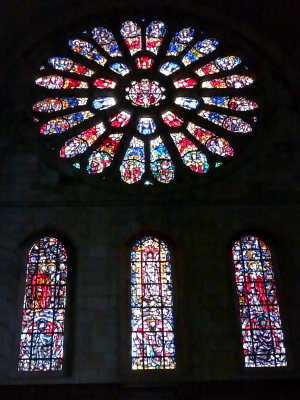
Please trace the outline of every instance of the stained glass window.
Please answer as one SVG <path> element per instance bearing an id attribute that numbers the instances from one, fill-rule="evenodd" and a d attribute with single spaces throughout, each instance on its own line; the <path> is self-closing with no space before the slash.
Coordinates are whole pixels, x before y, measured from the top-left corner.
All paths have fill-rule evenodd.
<path id="1" fill-rule="evenodd" d="M 28 258 L 23 313 L 18 371 L 60 371 L 63 367 L 63 352 L 64 326 L 66 298 L 67 262 L 68 257 L 65 247 L 58 239 L 51 237 L 44 237 L 34 244 L 29 251 Z"/>
<path id="2" fill-rule="evenodd" d="M 172 286 L 170 255 L 167 245 L 161 240 L 152 236 L 145 236 L 135 244 L 131 253 L 131 316 L 132 338 L 132 370 L 174 369 L 176 365 L 175 360 L 174 328 L 173 313 Z"/>
<path id="3" fill-rule="evenodd" d="M 110 26 L 98 25 L 69 40 L 63 57 L 55 54 L 45 60 L 35 81 L 37 96 L 32 108 L 34 121 L 41 135 L 48 136 L 48 145 L 62 158 L 68 160 L 78 173 L 86 173 L 93 177 L 101 175 L 104 183 L 118 178 L 127 184 L 169 184 L 185 176 L 192 179 L 205 174 L 210 174 L 238 154 L 248 136 L 253 134 L 259 109 L 256 99 L 255 80 L 240 52 L 236 54 L 223 45 L 221 38 L 206 34 L 201 26 L 180 26 L 174 22 L 141 19 L 133 20 L 129 18 Z"/>
<path id="4" fill-rule="evenodd" d="M 286 352 L 278 302 L 277 298 L 275 280 L 271 255 L 270 251 L 266 243 L 257 237 L 249 235 L 241 237 L 241 239 L 235 242 L 232 251 L 235 269 L 235 274 L 236 288 L 238 299 L 243 348 L 244 359 L 246 367 L 278 367 L 287 365 Z"/>

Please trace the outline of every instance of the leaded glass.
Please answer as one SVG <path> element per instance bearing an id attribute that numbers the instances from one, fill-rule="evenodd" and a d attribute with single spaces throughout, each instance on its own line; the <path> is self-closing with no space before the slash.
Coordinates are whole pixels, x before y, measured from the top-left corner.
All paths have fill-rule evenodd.
<path id="1" fill-rule="evenodd" d="M 129 49 L 131 56 L 142 49 L 142 44 L 141 29 L 135 22 L 131 21 L 127 21 L 122 24 L 121 30 L 121 34 L 123 37 L 127 46 Z"/>
<path id="2" fill-rule="evenodd" d="M 76 155 L 84 153 L 87 149 L 89 147 L 105 132 L 105 128 L 103 122 L 93 127 L 74 137 L 68 140 L 65 144 L 60 151 L 60 157 L 65 158 L 71 158 L 76 156 Z"/>
<path id="3" fill-rule="evenodd" d="M 163 22 L 159 21 L 154 21 L 149 24 L 149 25 L 146 30 L 146 49 L 157 55 L 159 49 L 163 40 L 163 38 L 166 32 L 165 25 Z"/>
<path id="4" fill-rule="evenodd" d="M 93 107 L 96 109 L 106 109 L 111 107 L 115 105 L 116 103 L 115 99 L 112 97 L 97 97 L 93 102 Z"/>
<path id="5" fill-rule="evenodd" d="M 228 57 L 218 58 L 214 61 L 205 65 L 199 69 L 195 70 L 195 73 L 201 77 L 206 75 L 213 74 L 217 73 L 221 71 L 230 70 L 234 68 L 241 63 L 241 61 L 239 57 L 231 56 L 226 56 Z"/>
<path id="6" fill-rule="evenodd" d="M 224 114 L 220 114 L 215 112 L 212 112 L 201 110 L 198 115 L 203 118 L 208 120 L 213 123 L 221 126 L 225 129 L 232 132 L 239 133 L 248 133 L 252 131 L 252 127 L 250 125 L 240 118 L 236 117 L 229 116 Z"/>
<path id="7" fill-rule="evenodd" d="M 150 236 L 145 236 L 135 244 L 131 253 L 131 312 L 132 346 L 132 370 L 141 370 L 174 369 L 176 365 L 175 358 L 174 327 L 173 314 L 172 285 L 170 257 L 170 253 L 165 243 L 160 239 Z"/>
<path id="8" fill-rule="evenodd" d="M 66 298 L 67 260 L 67 253 L 65 247 L 58 239 L 51 237 L 44 237 L 32 246 L 29 252 L 28 257 L 23 313 L 18 371 L 60 371 L 63 367 L 63 351 L 64 325 Z"/>
<path id="9" fill-rule="evenodd" d="M 150 159 L 151 163 L 150 167 L 152 173 L 157 180 L 163 183 L 169 183 L 173 178 L 174 180 L 174 175 L 175 167 L 167 150 L 160 136 L 155 139 L 150 141 Z"/>
<path id="10" fill-rule="evenodd" d="M 88 98 L 80 98 L 71 97 L 67 98 L 47 98 L 38 102 L 34 104 L 33 109 L 34 111 L 41 112 L 45 112 L 49 113 L 56 112 L 70 108 L 74 108 L 74 107 L 86 105 Z"/>
<path id="11" fill-rule="evenodd" d="M 144 142 L 134 137 L 133 137 L 126 152 L 122 163 L 120 167 L 121 177 L 125 182 L 130 184 L 135 183 L 140 180 L 145 171 L 145 159 L 144 146 Z"/>
<path id="12" fill-rule="evenodd" d="M 71 59 L 67 57 L 52 57 L 48 59 L 48 63 L 56 70 L 69 71 L 69 72 L 83 75 L 91 77 L 94 73 L 94 71 L 80 64 L 75 62 Z"/>
<path id="13" fill-rule="evenodd" d="M 50 120 L 47 124 L 42 125 L 41 130 L 40 128 L 40 133 L 44 135 L 52 135 L 59 134 L 79 124 L 85 120 L 91 118 L 94 114 L 88 111 L 82 111 L 84 112 L 80 112 L 67 115 Z"/>
<path id="14" fill-rule="evenodd" d="M 87 169 L 88 173 L 93 174 L 97 174 L 102 172 L 106 168 L 111 165 L 111 163 L 116 152 L 120 141 L 123 134 L 119 133 L 120 134 L 114 134 L 110 135 L 107 139 L 103 141 L 99 148 L 92 153 L 89 159 L 89 163 Z"/>
<path id="15" fill-rule="evenodd" d="M 188 139 L 187 139 L 183 133 L 172 133 L 171 136 L 179 152 L 182 157 L 184 164 L 195 172 L 200 173 L 206 173 L 209 167 L 207 161 L 207 157 L 202 152 L 198 151 L 197 147 Z"/>
<path id="16" fill-rule="evenodd" d="M 123 182 L 149 185 L 170 183 L 182 178 L 181 171 L 191 177 L 205 173 L 210 174 L 239 151 L 235 148 L 247 137 L 236 133 L 247 134 L 253 131 L 257 120 L 258 105 L 250 96 L 255 89 L 253 77 L 242 59 L 233 53 L 227 53 L 227 49 L 215 35 L 206 35 L 204 26 L 196 30 L 194 26 L 182 26 L 161 21 L 133 20 L 130 16 L 125 20 L 120 21 L 114 26 L 99 26 L 81 32 L 83 39 L 79 37 L 69 40 L 64 56 L 47 57 L 35 81 L 38 94 L 32 107 L 34 122 L 40 132 L 48 137 L 48 147 L 65 159 L 71 159 L 70 165 L 80 170 L 75 173 L 87 173 L 94 176 L 102 174 L 102 182 L 113 181 L 120 173 Z M 112 154 L 104 149 L 111 140 L 114 145 Z M 189 169 L 175 165 L 180 159 Z M 188 143 L 189 151 L 183 151 L 182 142 Z M 48 95 L 51 88 L 54 94 L 52 98 Z M 226 114 L 216 111 L 226 110 Z"/>
<path id="17" fill-rule="evenodd" d="M 264 241 L 255 236 L 248 235 L 235 242 L 232 251 L 235 270 L 236 289 L 238 298 L 240 321 L 242 334 L 243 352 L 246 367 L 279 367 L 287 365 L 284 337 L 277 298 L 275 280 L 270 250 Z"/>

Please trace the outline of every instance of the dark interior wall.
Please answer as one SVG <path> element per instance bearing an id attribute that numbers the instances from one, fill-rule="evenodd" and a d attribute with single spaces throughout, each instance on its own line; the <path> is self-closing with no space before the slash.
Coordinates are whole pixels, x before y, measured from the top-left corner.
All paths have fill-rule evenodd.
<path id="1" fill-rule="evenodd" d="M 2 384 L 57 383 L 147 383 L 233 380 L 300 379 L 299 296 L 300 277 L 298 272 L 299 224 L 299 191 L 298 180 L 299 123 L 296 97 L 297 25 L 297 11 L 284 1 L 263 2 L 255 1 L 225 1 L 195 2 L 145 2 L 145 6 L 133 1 L 88 2 L 54 0 L 50 2 L 22 1 L 4 1 L 2 6 L 1 117 L 1 173 L 0 316 L 0 375 Z M 209 179 L 179 181 L 170 186 L 144 187 L 90 180 L 54 158 L 44 147 L 31 122 L 32 77 L 47 46 L 55 46 L 59 37 L 58 32 L 81 25 L 90 18 L 108 20 L 112 12 L 122 22 L 123 16 L 142 15 L 173 19 L 178 24 L 182 16 L 208 24 L 234 44 L 236 39 L 248 56 L 257 76 L 261 109 L 257 132 L 238 156 Z M 60 234 L 69 245 L 72 254 L 70 314 L 66 349 L 69 362 L 68 374 L 63 376 L 24 376 L 16 373 L 26 256 L 32 242 L 39 234 Z M 178 368 L 174 373 L 140 374 L 129 372 L 129 325 L 128 294 L 130 242 L 144 232 L 155 232 L 166 237 L 172 248 L 175 286 L 175 306 Z M 243 366 L 237 308 L 235 299 L 230 251 L 233 241 L 245 232 L 262 235 L 270 246 L 274 257 L 283 322 L 287 338 L 288 368 L 246 370 Z"/>

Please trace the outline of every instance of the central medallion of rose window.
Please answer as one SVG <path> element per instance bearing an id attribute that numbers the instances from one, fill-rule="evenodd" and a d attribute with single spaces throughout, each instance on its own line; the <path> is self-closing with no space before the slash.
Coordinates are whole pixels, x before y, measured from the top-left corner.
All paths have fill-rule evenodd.
<path id="1" fill-rule="evenodd" d="M 161 100 L 165 99 L 163 92 L 166 90 L 156 81 L 150 81 L 147 79 L 143 79 L 139 82 L 133 81 L 131 83 L 131 87 L 127 87 L 126 90 L 129 94 L 125 98 L 131 101 L 133 105 L 148 108 L 151 106 L 155 105 L 157 106 Z"/>

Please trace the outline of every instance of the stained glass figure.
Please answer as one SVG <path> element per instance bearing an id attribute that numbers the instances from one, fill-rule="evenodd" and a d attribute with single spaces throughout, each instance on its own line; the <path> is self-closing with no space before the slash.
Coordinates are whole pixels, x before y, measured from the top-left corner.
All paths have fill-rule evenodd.
<path id="1" fill-rule="evenodd" d="M 241 111 L 249 111 L 258 108 L 258 106 L 254 101 L 246 99 L 242 97 L 230 97 L 226 96 L 228 97 L 202 97 L 204 103 L 207 104 L 217 106 L 217 107 L 228 108 L 232 110 Z"/>
<path id="2" fill-rule="evenodd" d="M 98 149 L 93 152 L 89 158 L 88 167 L 87 165 L 87 170 L 89 174 L 98 174 L 102 172 L 106 167 L 110 166 L 118 147 L 123 134 L 121 133 L 115 133 L 117 134 L 112 134 L 106 139 L 103 142 Z"/>
<path id="3" fill-rule="evenodd" d="M 165 25 L 163 22 L 159 21 L 154 21 L 149 24 L 149 25 L 146 30 L 146 48 L 149 52 L 150 51 L 156 55 L 158 54 L 158 51 L 161 45 L 166 32 Z"/>
<path id="4" fill-rule="evenodd" d="M 35 81 L 37 85 L 42 86 L 48 89 L 83 89 L 88 88 L 88 83 L 83 81 L 76 80 L 71 78 L 65 78 L 61 76 L 55 75 L 47 75 L 49 76 L 44 76 L 39 78 Z"/>
<path id="5" fill-rule="evenodd" d="M 160 67 L 159 71 L 166 76 L 168 76 L 172 74 L 176 71 L 180 69 L 179 65 L 173 62 L 166 62 Z"/>
<path id="6" fill-rule="evenodd" d="M 123 63 L 115 63 L 111 65 L 110 64 L 110 69 L 116 73 L 122 76 L 124 76 L 128 74 L 129 72 L 129 68 Z"/>
<path id="7" fill-rule="evenodd" d="M 243 353 L 246 367 L 281 367 L 287 365 L 286 352 L 278 302 L 277 298 L 275 280 L 270 250 L 264 241 L 255 236 L 248 235 L 235 242 L 232 251 L 235 270 L 236 289 L 238 298 L 241 329 L 242 333 Z"/>
<path id="8" fill-rule="evenodd" d="M 173 179 L 174 179 L 174 175 L 175 167 L 167 150 L 160 136 L 150 141 L 150 160 L 151 162 L 150 167 L 151 171 L 154 176 L 159 182 L 167 184 Z"/>
<path id="9" fill-rule="evenodd" d="M 219 42 L 190 27 L 180 27 L 167 35 L 165 23 L 161 21 L 147 21 L 143 18 L 139 21 L 123 20 L 117 30 L 102 26 L 83 31 L 85 40 L 77 38 L 69 40 L 69 45 L 63 57 L 55 55 L 48 58 L 48 66 L 41 65 L 35 86 L 37 94 L 32 110 L 34 123 L 41 133 L 48 136 L 48 147 L 84 172 L 96 175 L 105 169 L 105 183 L 114 180 L 120 169 L 122 180 L 130 184 L 137 182 L 142 184 L 169 183 L 175 182 L 175 164 L 180 160 L 175 147 L 180 147 L 179 152 L 183 163 L 193 170 L 201 173 L 214 171 L 221 158 L 224 164 L 237 152 L 236 148 L 252 130 L 257 120 L 256 110 L 258 106 L 248 93 L 255 93 L 254 81 L 244 64 L 239 57 L 233 55 L 214 57 Z M 121 135 L 125 138 L 121 146 L 113 145 L 114 154 L 104 150 L 108 138 L 113 139 L 112 143 L 119 144 L 120 138 L 111 135 Z M 204 126 L 212 125 L 211 132 L 195 124 L 201 124 L 201 118 L 205 119 Z M 213 131 L 221 132 L 225 129 L 226 139 Z M 125 158 L 126 144 L 130 143 Z M 220 97 L 217 89 L 223 89 Z M 171 132 L 176 145 L 172 144 Z M 105 128 L 112 132 L 103 133 Z M 54 94 L 49 96 L 49 88 Z M 176 173 L 181 170 L 176 167 Z"/>
<path id="10" fill-rule="evenodd" d="M 195 30 L 191 28 L 187 27 L 189 28 L 184 28 L 175 34 L 170 44 L 167 52 L 167 56 L 178 56 L 186 47 L 193 39 L 195 34 Z"/>
<path id="11" fill-rule="evenodd" d="M 145 171 L 145 162 L 144 141 L 140 140 L 135 137 L 133 137 L 126 152 L 122 163 L 120 169 L 121 177 L 126 183 L 131 184 L 135 183 L 141 180 L 142 176 Z"/>
<path id="12" fill-rule="evenodd" d="M 162 114 L 162 118 L 164 123 L 169 126 L 172 127 L 177 127 L 182 125 L 183 123 L 183 119 L 182 119 L 176 114 L 170 111 L 166 111 L 166 112 Z"/>
<path id="13" fill-rule="evenodd" d="M 83 153 L 105 132 L 105 128 L 103 123 L 99 123 L 93 127 L 72 138 L 67 141 L 60 151 L 60 157 L 65 158 L 71 158 Z"/>
<path id="14" fill-rule="evenodd" d="M 219 78 L 202 82 L 202 88 L 233 88 L 238 89 L 253 84 L 253 79 L 248 76 L 240 75 L 232 75 L 225 78 Z"/>
<path id="15" fill-rule="evenodd" d="M 56 112 L 63 110 L 80 106 L 86 105 L 88 99 L 87 97 L 83 98 L 70 97 L 68 98 L 47 98 L 38 102 L 34 104 L 33 109 L 34 111 L 39 112 L 45 112 L 49 113 Z"/>
<path id="16" fill-rule="evenodd" d="M 156 129 L 156 125 L 153 119 L 148 117 L 141 117 L 139 120 L 137 127 L 138 132 L 144 135 L 148 135 L 154 133 Z"/>
<path id="17" fill-rule="evenodd" d="M 150 236 L 145 236 L 134 245 L 131 254 L 131 312 L 132 342 L 132 370 L 141 370 L 174 369 L 176 365 L 175 358 L 174 327 L 173 314 L 172 285 L 170 257 L 170 253 L 165 243 L 160 239 Z"/>
<path id="18" fill-rule="evenodd" d="M 51 237 L 44 237 L 34 244 L 30 250 L 28 256 L 22 325 L 18 369 L 20 371 L 60 371 L 63 367 L 63 353 L 64 325 L 66 298 L 67 258 L 68 258 L 66 250 L 62 242 L 55 238 Z"/>
<path id="19" fill-rule="evenodd" d="M 112 97 L 97 97 L 93 102 L 93 107 L 96 109 L 100 110 L 107 109 L 115 105 L 116 103 L 115 99 Z"/>
<path id="20" fill-rule="evenodd" d="M 69 40 L 69 45 L 73 51 L 77 53 L 90 60 L 94 61 L 98 64 L 102 66 L 104 66 L 107 61 L 107 59 L 101 55 L 97 49 L 94 46 L 87 42 L 80 39 L 71 39 L 73 40 Z"/>
<path id="21" fill-rule="evenodd" d="M 107 78 L 98 78 L 93 82 L 94 86 L 100 89 L 108 89 L 106 88 L 114 89 L 117 83 Z"/>
<path id="22" fill-rule="evenodd" d="M 194 62 L 198 60 L 202 57 L 214 51 L 218 45 L 218 41 L 215 39 L 206 39 L 204 40 L 196 43 L 190 51 L 183 57 L 182 61 L 185 66 L 189 65 Z"/>
<path id="23" fill-rule="evenodd" d="M 198 115 L 205 119 L 206 119 L 215 124 L 220 126 L 229 131 L 237 133 L 245 133 L 243 134 L 249 133 L 252 131 L 252 127 L 242 119 L 237 117 L 229 116 L 222 114 L 201 110 Z"/>
<path id="24" fill-rule="evenodd" d="M 131 116 L 130 115 L 130 114 L 124 111 L 121 112 L 115 115 L 109 120 L 112 127 L 116 127 L 118 128 L 123 127 L 128 124 L 129 121 Z"/>
<path id="25" fill-rule="evenodd" d="M 150 81 L 147 79 L 143 79 L 139 82 L 133 81 L 131 83 L 131 87 L 127 87 L 126 90 L 128 92 L 127 99 L 131 100 L 132 104 L 138 106 L 142 107 L 147 108 L 153 105 L 158 105 L 161 100 L 165 99 L 163 93 L 165 90 L 165 88 L 161 87 L 158 82 L 154 81 Z"/>
<path id="26" fill-rule="evenodd" d="M 175 104 L 176 104 L 184 108 L 189 110 L 193 110 L 197 108 L 199 104 L 199 103 L 196 99 L 188 97 L 176 97 L 175 100 Z"/>
<path id="27" fill-rule="evenodd" d="M 85 120 L 90 118 L 94 116 L 94 114 L 88 111 L 83 111 L 81 112 L 75 113 L 52 119 L 42 126 L 40 130 L 40 133 L 44 135 L 52 135 L 59 134 L 81 123 Z"/>
<path id="28" fill-rule="evenodd" d="M 196 70 L 195 69 L 195 73 L 201 77 L 206 75 L 218 73 L 218 72 L 223 71 L 230 70 L 234 68 L 241 63 L 241 59 L 239 57 L 231 56 L 226 56 L 228 57 L 218 58 L 214 61 L 209 63 L 202 67 Z"/>
<path id="29" fill-rule="evenodd" d="M 221 138 L 207 130 L 190 122 L 188 124 L 187 129 L 194 137 L 198 139 L 201 144 L 205 146 L 211 152 L 219 155 L 225 157 L 229 157 L 233 156 L 234 152 L 228 141 L 223 138 Z"/>
<path id="30" fill-rule="evenodd" d="M 125 21 L 122 25 L 121 31 L 121 35 L 122 35 L 129 50 L 131 55 L 135 54 L 137 52 L 142 50 L 142 44 L 141 29 L 135 22 L 131 21 Z"/>
<path id="31" fill-rule="evenodd" d="M 197 147 L 188 139 L 187 139 L 183 133 L 171 133 L 171 136 L 183 160 L 184 164 L 195 172 L 200 173 L 205 173 L 208 171 L 209 165 L 207 161 L 207 157 L 202 152 L 198 151 Z"/>
<path id="32" fill-rule="evenodd" d="M 175 88 L 192 88 L 196 86 L 197 85 L 197 81 L 195 79 L 189 78 L 183 78 L 185 79 L 181 79 L 174 81 L 174 84 Z"/>
<path id="33" fill-rule="evenodd" d="M 136 65 L 138 69 L 149 69 L 153 66 L 154 62 L 155 61 L 151 58 L 144 56 L 136 59 Z"/>
<path id="34" fill-rule="evenodd" d="M 108 54 L 112 57 L 121 57 L 122 55 L 119 48 L 117 43 L 112 33 L 106 29 L 102 27 L 98 27 L 100 28 L 94 28 L 92 31 L 93 38 Z"/>
<path id="35" fill-rule="evenodd" d="M 69 72 L 87 76 L 89 77 L 96 73 L 92 70 L 80 64 L 75 62 L 71 59 L 67 57 L 52 57 L 48 59 L 48 63 L 56 70 L 69 71 Z"/>

